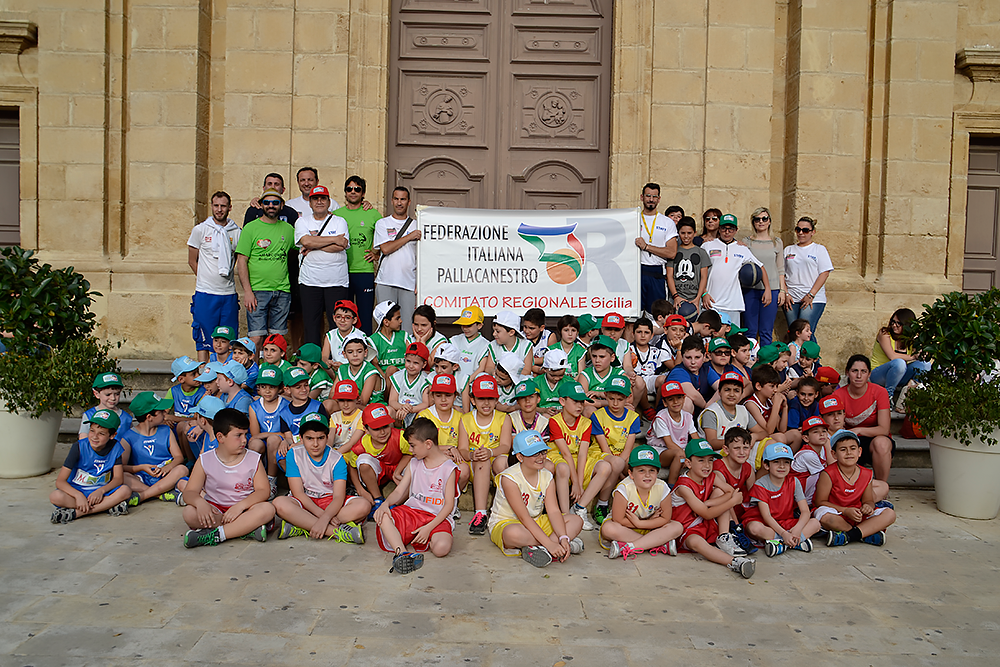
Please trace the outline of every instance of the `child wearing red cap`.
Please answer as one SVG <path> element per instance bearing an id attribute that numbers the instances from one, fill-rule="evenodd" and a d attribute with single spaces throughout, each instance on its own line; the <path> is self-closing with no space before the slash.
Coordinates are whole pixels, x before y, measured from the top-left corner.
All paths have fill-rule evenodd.
<path id="1" fill-rule="evenodd" d="M 499 397 L 497 382 L 493 376 L 484 374 L 474 379 L 471 392 L 474 409 L 462 417 L 459 429 L 459 449 L 464 460 L 468 462 L 472 477 L 475 514 L 469 525 L 469 532 L 473 535 L 485 535 L 487 523 L 486 515 L 490 485 L 493 474 L 502 472 L 507 466 L 507 455 L 510 451 L 512 439 L 512 425 L 509 415 L 496 409 Z"/>
<path id="2" fill-rule="evenodd" d="M 813 416 L 806 419 L 802 426 L 803 443 L 801 449 L 796 453 L 792 463 L 791 475 L 798 480 L 805 494 L 808 505 L 812 507 L 817 482 L 821 472 L 834 460 L 830 447 L 830 435 L 822 418 L 817 416 Z"/>
<path id="3" fill-rule="evenodd" d="M 341 380 L 335 385 L 330 398 L 324 403 L 324 407 L 330 415 L 330 444 L 334 449 L 338 449 L 349 441 L 357 429 L 361 426 L 362 412 L 359 406 L 359 391 L 357 385 L 351 380 Z"/>
<path id="4" fill-rule="evenodd" d="M 278 367 L 282 373 L 293 365 L 284 358 L 287 356 L 287 343 L 283 335 L 279 334 L 270 334 L 264 340 L 261 347 L 261 357 L 265 363 Z"/>
<path id="5" fill-rule="evenodd" d="M 438 445 L 445 454 L 459 466 L 459 489 L 466 488 L 470 474 L 469 466 L 458 447 L 459 441 L 458 434 L 463 413 L 454 406 L 457 394 L 457 383 L 453 374 L 439 373 L 433 377 L 429 391 L 429 395 L 432 402 L 430 406 L 419 413 L 418 417 L 430 419 L 438 428 Z M 455 518 L 460 518 L 456 502 Z"/>
<path id="6" fill-rule="evenodd" d="M 371 517 L 384 500 L 381 487 L 391 479 L 397 484 L 402 478 L 402 472 L 411 459 L 409 445 L 399 429 L 393 426 L 394 419 L 388 407 L 378 402 L 365 407 L 362 417 L 364 429 L 355 431 L 350 440 L 338 450 L 344 457 L 350 467 L 348 471 L 351 482 L 360 496 L 372 503 Z"/>
<path id="7" fill-rule="evenodd" d="M 693 415 L 683 409 L 686 395 L 683 387 L 677 381 L 668 381 L 663 384 L 660 392 L 665 406 L 656 416 L 651 425 L 651 433 L 647 442 L 657 450 L 661 467 L 669 469 L 667 482 L 671 485 L 675 484 L 680 474 L 684 457 L 684 450 L 689 439 L 699 437 L 694 422 Z"/>
<path id="8" fill-rule="evenodd" d="M 358 320 L 358 310 L 354 302 L 347 300 L 340 300 L 335 303 L 333 318 L 336 326 L 328 331 L 324 339 L 322 351 L 322 357 L 332 370 L 337 370 L 341 364 L 348 363 L 343 353 L 343 346 L 349 336 L 355 332 L 360 332 L 355 326 Z"/>
<path id="9" fill-rule="evenodd" d="M 625 339 L 624 334 L 626 323 L 624 317 L 617 313 L 612 312 L 606 314 L 602 320 L 600 330 L 602 336 L 606 336 L 612 340 L 616 346 L 613 351 L 616 359 L 620 362 L 622 371 L 631 379 L 635 374 L 629 350 L 629 342 Z"/>
<path id="10" fill-rule="evenodd" d="M 408 425 L 412 422 L 415 415 L 429 406 L 431 402 L 428 395 L 430 384 L 429 376 L 424 370 L 429 356 L 428 347 L 421 342 L 410 342 L 405 349 L 404 368 L 390 377 L 388 404 L 393 411 L 397 423 Z"/>

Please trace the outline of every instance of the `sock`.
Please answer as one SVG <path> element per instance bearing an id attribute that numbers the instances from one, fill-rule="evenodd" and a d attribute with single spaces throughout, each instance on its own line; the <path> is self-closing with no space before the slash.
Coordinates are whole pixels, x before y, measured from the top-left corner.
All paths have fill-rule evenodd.
<path id="1" fill-rule="evenodd" d="M 603 501 L 599 499 L 597 502 L 597 506 L 600 507 L 607 507 L 609 503 L 609 501 Z"/>
<path id="2" fill-rule="evenodd" d="M 855 527 L 846 532 L 848 541 L 851 542 L 861 541 L 863 536 L 859 528 Z"/>
<path id="3" fill-rule="evenodd" d="M 486 511 L 484 510 L 478 510 L 478 508 L 475 512 L 476 515 L 486 515 Z"/>
<path id="4" fill-rule="evenodd" d="M 220 526 L 217 529 L 218 531 L 220 543 L 221 542 L 226 540 L 225 530 L 224 532 L 224 526 Z"/>
<path id="5" fill-rule="evenodd" d="M 585 509 L 580 504 L 575 502 L 572 509 L 575 511 L 581 509 Z"/>

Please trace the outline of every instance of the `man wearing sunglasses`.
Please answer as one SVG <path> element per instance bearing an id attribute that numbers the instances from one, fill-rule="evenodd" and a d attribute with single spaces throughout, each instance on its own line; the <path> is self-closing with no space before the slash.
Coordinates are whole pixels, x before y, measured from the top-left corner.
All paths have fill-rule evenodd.
<path id="1" fill-rule="evenodd" d="M 336 210 L 333 214 L 346 220 L 348 225 L 350 245 L 346 250 L 349 273 L 349 287 L 350 297 L 358 307 L 359 327 L 367 334 L 372 334 L 372 320 L 375 301 L 374 279 L 375 275 L 375 264 L 379 256 L 378 248 L 373 248 L 375 225 L 382 216 L 373 208 L 364 208 L 364 199 L 366 188 L 366 180 L 357 175 L 352 175 L 345 182 L 344 188 L 346 205 Z"/>

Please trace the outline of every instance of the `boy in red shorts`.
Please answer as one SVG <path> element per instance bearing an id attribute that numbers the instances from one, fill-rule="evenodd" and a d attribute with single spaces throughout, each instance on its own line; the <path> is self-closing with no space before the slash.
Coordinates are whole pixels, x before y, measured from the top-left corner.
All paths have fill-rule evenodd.
<path id="1" fill-rule="evenodd" d="M 751 504 L 744 517 L 746 532 L 764 543 L 766 556 L 774 557 L 789 549 L 794 549 L 809 553 L 812 549 L 811 536 L 820 530 L 820 524 L 816 519 L 810 518 L 809 508 L 802 488 L 796 478 L 790 475 L 794 455 L 790 447 L 781 443 L 773 442 L 765 448 L 762 463 L 765 473 L 753 486 L 750 499 Z M 795 518 L 794 509 L 799 509 L 799 517 Z"/>
<path id="2" fill-rule="evenodd" d="M 349 477 L 360 497 L 372 503 L 371 519 L 383 501 L 381 486 L 391 480 L 398 484 L 402 478 L 402 472 L 410 460 L 410 449 L 406 439 L 399 430 L 393 426 L 394 419 L 387 407 L 380 403 L 372 403 L 365 408 L 362 416 L 363 430 L 356 430 L 349 441 L 338 450 L 349 464 Z"/>
<path id="3" fill-rule="evenodd" d="M 714 459 L 713 468 L 716 477 L 715 485 L 725 491 L 731 488 L 737 490 L 744 495 L 744 499 L 748 499 L 754 482 L 754 470 L 748 460 L 750 455 L 753 439 L 749 431 L 739 426 L 734 426 L 726 430 L 723 447 L 721 451 L 722 457 Z M 745 534 L 742 524 L 747 505 L 743 502 L 734 506 L 729 526 L 729 531 L 738 546 L 749 555 L 759 550 Z"/>
<path id="4" fill-rule="evenodd" d="M 395 554 L 391 571 L 406 575 L 422 566 L 423 557 L 421 553 L 403 552 L 410 543 L 417 552 L 429 550 L 437 557 L 444 557 L 449 553 L 453 542 L 453 520 L 451 516 L 457 499 L 458 466 L 437 446 L 438 428 L 431 420 L 418 416 L 403 434 L 409 444 L 413 457 L 396 488 L 374 515 L 379 546 L 384 550 Z"/>

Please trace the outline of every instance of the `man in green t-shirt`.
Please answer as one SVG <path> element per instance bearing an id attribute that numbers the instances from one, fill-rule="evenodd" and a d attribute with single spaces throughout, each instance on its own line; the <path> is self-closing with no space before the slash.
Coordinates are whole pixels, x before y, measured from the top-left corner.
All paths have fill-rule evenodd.
<path id="1" fill-rule="evenodd" d="M 366 185 L 366 180 L 357 175 L 352 175 L 345 181 L 345 193 L 346 205 L 336 210 L 333 214 L 347 220 L 350 238 L 350 245 L 346 251 L 349 271 L 349 293 L 358 308 L 359 322 L 357 326 L 369 335 L 373 332 L 374 288 L 374 265 L 379 255 L 378 249 L 373 247 L 375 224 L 382 217 L 374 207 L 367 210 L 363 208 Z"/>
<path id="2" fill-rule="evenodd" d="M 284 204 L 284 199 L 278 191 L 271 189 L 261 195 L 260 202 L 264 212 L 262 217 L 247 223 L 244 227 L 235 251 L 237 258 L 237 273 L 243 288 L 247 317 L 248 335 L 259 349 L 266 334 L 286 334 L 289 310 L 291 302 L 288 255 L 294 244 L 294 227 L 278 218 Z"/>

